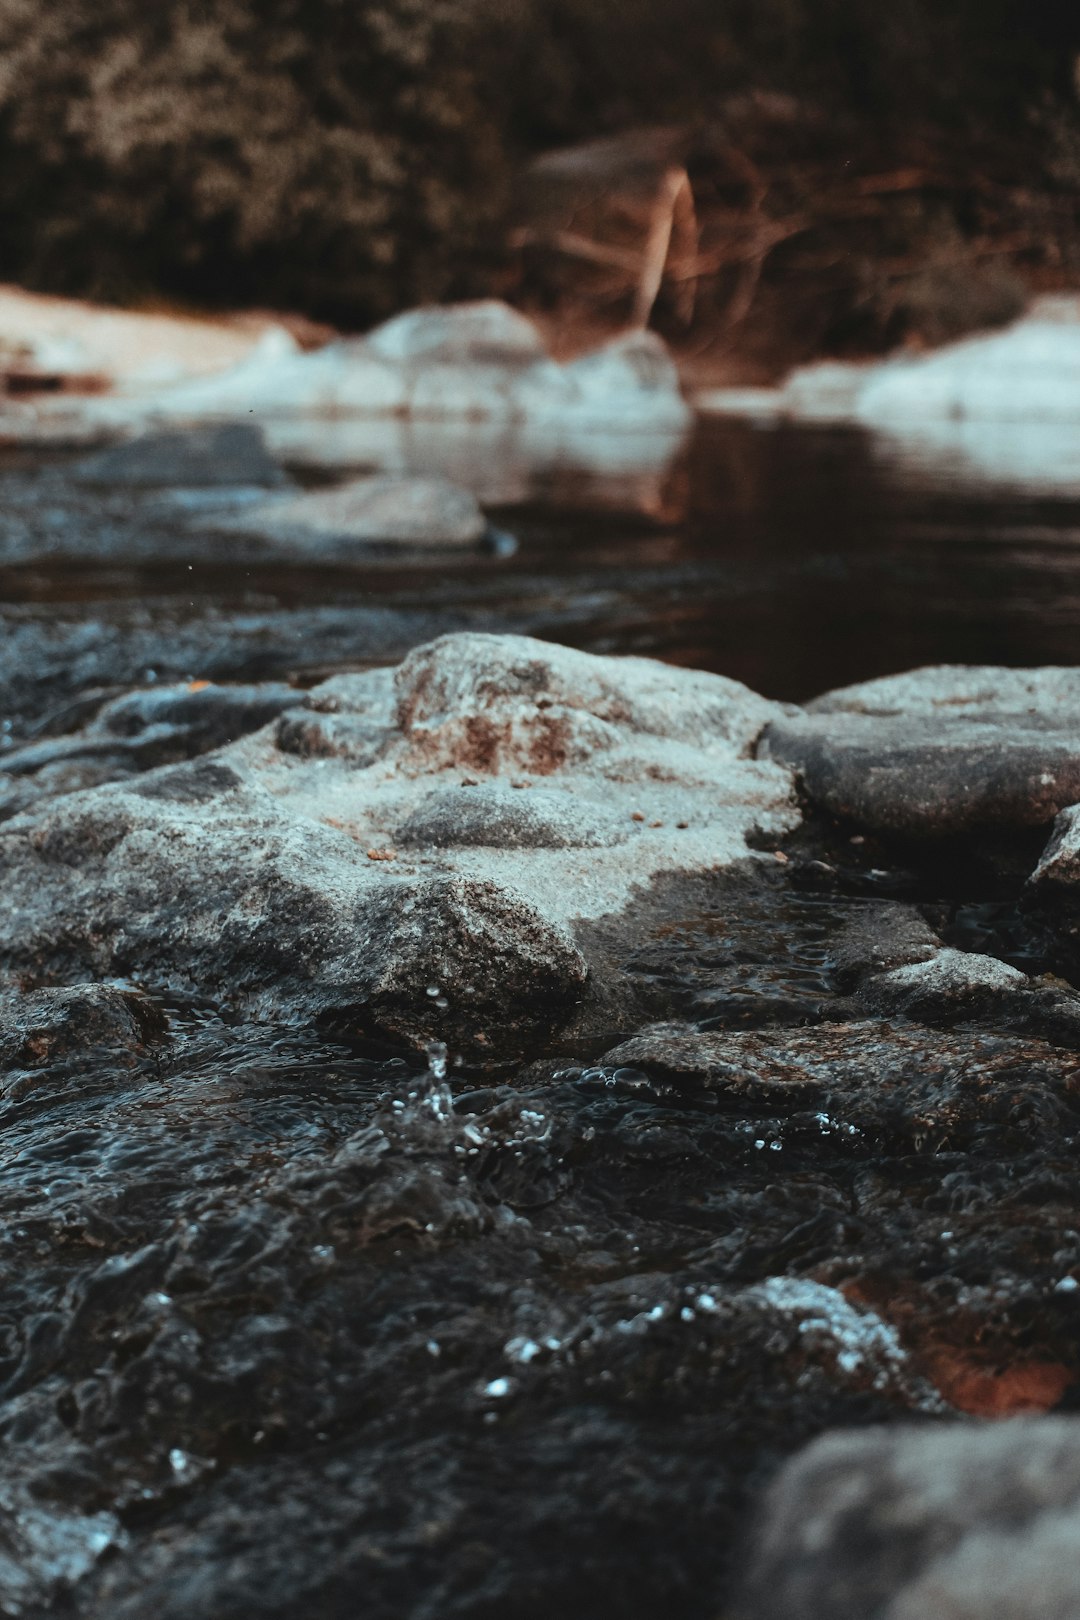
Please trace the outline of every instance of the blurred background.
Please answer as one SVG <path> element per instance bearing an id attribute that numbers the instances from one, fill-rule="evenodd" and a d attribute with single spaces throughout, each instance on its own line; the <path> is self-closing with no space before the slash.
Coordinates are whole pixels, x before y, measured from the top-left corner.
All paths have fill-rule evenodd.
<path id="1" fill-rule="evenodd" d="M 690 368 L 727 379 L 765 381 L 812 355 L 873 353 L 900 342 L 932 344 L 1015 315 L 1030 292 L 1067 286 L 1080 269 L 1080 109 L 1077 92 L 1080 8 L 1066 0 L 558 0 L 224 0 L 209 4 L 123 0 L 0 0 L 0 278 L 43 290 L 144 307 L 275 308 L 354 330 L 421 302 L 495 293 L 542 317 L 571 349 L 643 312 Z M 650 229 L 663 273 L 644 292 L 633 268 Z"/>

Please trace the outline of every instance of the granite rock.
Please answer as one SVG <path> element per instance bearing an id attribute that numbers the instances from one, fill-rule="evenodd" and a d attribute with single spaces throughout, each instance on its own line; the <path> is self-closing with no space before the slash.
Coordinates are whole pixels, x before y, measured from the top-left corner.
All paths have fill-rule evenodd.
<path id="1" fill-rule="evenodd" d="M 823 695 L 800 714 L 786 716 L 770 727 L 762 743 L 762 755 L 785 763 L 797 772 L 807 796 L 830 813 L 880 833 L 923 839 L 991 832 L 1015 833 L 1049 825 L 1060 810 L 1080 798 L 1080 671 L 1054 668 L 1020 671 L 988 667 L 941 666 L 886 678 Z"/>
<path id="2" fill-rule="evenodd" d="M 877 1429 L 826 1434 L 789 1463 L 771 1487 L 762 1511 L 750 1569 L 737 1620 L 773 1620 L 780 1615 L 798 1615 L 801 1620 L 1066 1620 L 1080 1609 L 1080 1567 L 1075 1556 L 1080 1527 L 1080 1424 L 1066 1417 L 967 1427 Z"/>

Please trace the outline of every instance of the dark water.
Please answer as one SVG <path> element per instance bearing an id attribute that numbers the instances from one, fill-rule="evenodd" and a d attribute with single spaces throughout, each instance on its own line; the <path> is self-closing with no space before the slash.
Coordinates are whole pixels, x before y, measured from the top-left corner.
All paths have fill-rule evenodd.
<path id="1" fill-rule="evenodd" d="M 435 460 L 473 486 L 512 486 L 518 499 L 490 507 L 492 518 L 520 541 L 515 555 L 370 557 L 342 567 L 275 558 L 230 541 L 196 545 L 151 499 L 64 492 L 62 463 L 47 468 L 52 485 L 41 490 L 32 457 L 8 463 L 0 487 L 7 494 L 0 527 L 19 531 L 0 551 L 0 600 L 19 620 L 160 622 L 166 641 L 175 626 L 213 615 L 361 610 L 380 631 L 361 646 L 356 636 L 302 634 L 285 664 L 310 675 L 343 663 L 397 657 L 407 644 L 462 625 L 523 630 L 599 652 L 641 653 L 734 676 L 767 695 L 799 700 L 836 685 L 933 662 L 1071 663 L 1080 649 L 1080 496 L 1011 492 L 890 457 L 862 431 L 807 427 L 764 427 L 718 418 L 700 423 L 690 443 L 665 465 L 664 457 L 604 473 L 517 467 L 504 479 L 476 466 L 466 441 L 448 434 Z M 430 432 L 417 464 L 433 460 Z"/>
<path id="2" fill-rule="evenodd" d="M 662 1081 L 588 1051 L 484 1076 L 425 1077 L 419 1060 L 234 1020 L 225 1008 L 168 1005 L 170 1039 L 138 1054 L 81 1052 L 28 1073 L 0 1099 L 0 1440 L 0 1612 L 40 1620 L 352 1620 L 361 1599 L 372 1620 L 548 1620 L 714 1619 L 724 1613 L 750 1510 L 778 1461 L 823 1429 L 936 1411 L 931 1385 L 977 1387 L 988 1411 L 1019 1352 L 1052 1391 L 1077 1388 L 1075 1307 L 1057 1285 L 1074 1267 L 1080 1121 L 1071 1055 L 1008 1036 L 879 1028 L 870 1055 L 832 972 L 837 939 L 856 914 L 882 897 L 919 900 L 949 942 L 1041 969 L 1038 946 L 1008 897 L 893 868 L 870 841 L 829 834 L 751 885 L 720 881 L 707 907 L 644 938 L 624 966 L 646 1006 L 740 1039 L 722 1081 Z M 0 469 L 0 680 L 14 737 L 75 729 L 108 691 L 177 677 L 296 676 L 400 657 L 412 644 L 461 625 L 525 630 L 599 651 L 644 653 L 723 672 L 788 699 L 931 660 L 1072 661 L 1079 601 L 1077 500 L 983 491 L 888 461 L 859 433 L 707 423 L 670 466 L 516 475 L 519 497 L 492 510 L 520 542 L 512 556 L 378 558 L 327 568 L 193 535 L 152 496 L 79 490 L 61 458 L 11 457 Z M 840 1292 L 854 1281 L 858 1298 L 902 1322 L 911 1365 L 876 1364 L 875 1335 Z M 769 1055 L 806 1073 L 799 1088 L 742 1083 Z M 466 444 L 447 442 L 438 465 L 484 483 Z M 867 1336 L 854 1376 L 841 1361 L 860 1322 Z"/>

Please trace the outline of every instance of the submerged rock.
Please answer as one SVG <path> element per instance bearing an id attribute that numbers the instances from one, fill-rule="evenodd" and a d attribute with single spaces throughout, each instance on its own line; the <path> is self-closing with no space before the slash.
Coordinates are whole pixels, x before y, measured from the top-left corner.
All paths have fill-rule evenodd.
<path id="1" fill-rule="evenodd" d="M 240 512 L 206 513 L 201 520 L 204 526 L 252 534 L 326 556 L 349 555 L 355 546 L 376 543 L 452 549 L 474 547 L 485 535 L 488 523 L 475 497 L 443 478 L 380 476 L 357 480 L 336 488 L 280 497 L 244 507 Z"/>
<path id="2" fill-rule="evenodd" d="M 85 984 L 59 989 L 44 989 L 22 993 L 13 991 L 0 992 L 0 1069 L 44 1070 L 65 1059 L 86 1059 L 90 1053 L 140 1052 L 166 1032 L 164 1015 L 148 997 L 133 989 L 122 989 L 100 984 Z"/>
<path id="3" fill-rule="evenodd" d="M 781 1614 L 805 1620 L 983 1620 L 1066 1620 L 1080 1610 L 1080 1567 L 1075 1556 L 1080 1529 L 1080 1425 L 1073 1418 L 979 1426 L 846 1432 L 824 1436 L 789 1464 L 770 1489 L 760 1518 L 751 1568 L 737 1613 L 738 1620 L 773 1620 Z"/>
<path id="4" fill-rule="evenodd" d="M 287 481 L 268 451 L 261 430 L 256 426 L 238 423 L 191 429 L 182 432 L 146 434 L 130 442 L 101 451 L 79 463 L 75 471 L 76 480 L 82 484 L 152 488 L 277 487 Z"/>
<path id="5" fill-rule="evenodd" d="M 808 796 L 830 813 L 878 832 L 914 838 L 941 838 L 980 832 L 1014 833 L 1049 825 L 1060 810 L 1080 798 L 1080 671 L 1051 668 L 1025 671 L 945 666 L 887 678 L 827 694 L 814 702 L 806 713 L 785 716 L 768 728 L 761 753 L 796 770 Z"/>

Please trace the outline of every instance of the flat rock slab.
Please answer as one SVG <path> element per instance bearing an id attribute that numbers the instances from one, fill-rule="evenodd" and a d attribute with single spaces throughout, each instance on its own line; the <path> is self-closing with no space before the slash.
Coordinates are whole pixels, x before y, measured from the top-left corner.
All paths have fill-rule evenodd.
<path id="1" fill-rule="evenodd" d="M 1080 671 L 1056 668 L 1022 671 L 944 666 L 868 683 L 827 694 L 812 704 L 808 713 L 787 715 L 770 727 L 762 743 L 761 754 L 795 769 L 808 796 L 828 812 L 880 833 L 922 839 L 978 833 L 1012 833 L 1049 825 L 1060 810 L 1080 799 Z"/>
<path id="2" fill-rule="evenodd" d="M 785 1468 L 770 1490 L 760 1520 L 752 1566 L 736 1620 L 775 1620 L 782 1615 L 807 1620 L 1071 1620 L 1080 1610 L 1080 1421 L 1061 1418 L 1014 1421 L 983 1426 L 837 1432 L 817 1440 Z"/>
<path id="3" fill-rule="evenodd" d="M 1074 1053 L 1011 1035 L 968 1030 L 939 1031 L 912 1023 L 865 1020 L 795 1029 L 704 1032 L 677 1022 L 653 1026 L 604 1054 L 602 1069 L 627 1085 L 635 1072 L 674 1097 L 712 1096 L 722 1108 L 773 1115 L 776 1129 L 758 1145 L 777 1153 L 825 1137 L 859 1157 L 884 1140 L 941 1153 L 972 1145 L 982 1134 L 1000 1133 L 1018 1149 L 1057 1121 L 1073 1117 L 1072 1093 L 1080 1074 L 1080 1062 Z"/>
<path id="4" fill-rule="evenodd" d="M 49 981 L 129 973 L 147 986 L 241 1002 L 259 1016 L 325 1020 L 421 1046 L 437 1039 L 478 1058 L 522 1049 L 567 1021 L 586 994 L 597 966 L 578 941 L 582 923 L 631 916 L 635 901 L 659 875 L 706 874 L 755 860 L 746 839 L 760 829 L 778 834 L 798 821 L 785 769 L 750 758 L 759 731 L 779 710 L 734 682 L 637 659 L 603 659 L 519 637 L 462 634 L 418 648 L 397 670 L 336 677 L 254 736 L 197 760 L 71 795 L 13 818 L 0 831 L 0 857 L 9 902 L 0 921 L 0 957 L 9 973 Z"/>

